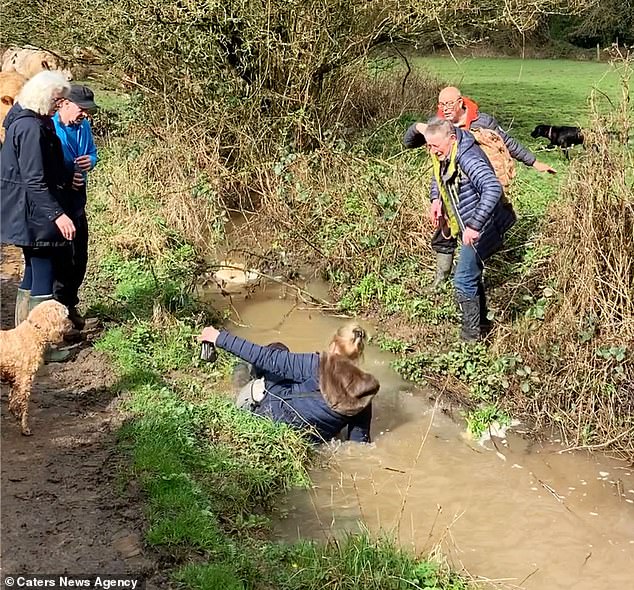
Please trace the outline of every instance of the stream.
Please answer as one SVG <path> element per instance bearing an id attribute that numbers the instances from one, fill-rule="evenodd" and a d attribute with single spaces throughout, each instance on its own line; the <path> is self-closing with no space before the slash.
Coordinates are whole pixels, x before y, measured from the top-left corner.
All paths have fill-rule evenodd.
<path id="1" fill-rule="evenodd" d="M 393 537 L 402 545 L 424 554 L 438 546 L 456 569 L 464 568 L 476 577 L 499 582 L 503 587 L 536 590 L 612 590 L 631 588 L 634 571 L 634 478 L 632 466 L 606 456 L 579 451 L 566 451 L 559 441 L 538 444 L 521 437 L 521 424 L 502 439 L 474 442 L 465 434 L 463 421 L 447 415 L 433 400 L 437 394 L 404 381 L 389 366 L 394 357 L 370 344 L 362 366 L 381 381 L 381 390 L 375 401 L 371 445 L 332 443 L 324 448 L 325 465 L 311 471 L 312 489 L 291 491 L 274 527 L 278 539 L 293 541 L 299 538 L 323 540 L 364 529 Z M 206 297 L 216 305 L 231 310 L 231 320 L 227 325 L 232 332 L 262 344 L 281 340 L 296 352 L 324 350 L 337 327 L 347 320 L 321 313 L 288 287 L 269 282 L 248 296 L 237 294 L 227 297 L 207 289 Z M 311 282 L 310 293 L 327 299 L 326 284 Z M 362 322 L 372 336 L 376 328 Z"/>

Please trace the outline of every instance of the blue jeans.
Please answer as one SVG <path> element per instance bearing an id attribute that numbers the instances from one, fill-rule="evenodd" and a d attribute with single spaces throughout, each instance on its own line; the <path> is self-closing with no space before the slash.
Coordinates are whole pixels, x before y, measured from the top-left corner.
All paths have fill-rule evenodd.
<path id="1" fill-rule="evenodd" d="M 475 249 L 471 246 L 467 246 L 462 244 L 460 249 L 459 256 L 454 275 L 454 286 L 457 293 L 470 298 L 474 298 L 478 296 L 478 285 L 480 284 L 482 277 L 483 264 Z"/>

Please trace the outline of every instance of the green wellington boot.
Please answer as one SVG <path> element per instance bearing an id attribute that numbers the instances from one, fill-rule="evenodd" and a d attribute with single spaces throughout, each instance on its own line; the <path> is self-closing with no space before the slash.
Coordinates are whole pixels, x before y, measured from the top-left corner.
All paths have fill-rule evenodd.
<path id="1" fill-rule="evenodd" d="M 14 319 L 14 326 L 17 327 L 20 323 L 24 321 L 28 315 L 29 311 L 29 306 L 30 290 L 18 288 L 16 296 L 15 310 Z"/>
<path id="2" fill-rule="evenodd" d="M 436 256 L 436 266 L 435 277 L 432 286 L 432 291 L 438 292 L 442 286 L 448 279 L 451 273 L 453 266 L 453 254 L 437 253 Z"/>
<path id="3" fill-rule="evenodd" d="M 54 345 L 49 345 L 45 353 L 44 358 L 45 363 L 58 362 L 63 362 L 69 359 L 71 355 L 70 351 L 66 349 L 59 349 Z M 53 299 L 53 295 L 43 295 L 39 296 L 30 296 L 28 303 L 28 310 L 29 312 L 41 303 Z"/>

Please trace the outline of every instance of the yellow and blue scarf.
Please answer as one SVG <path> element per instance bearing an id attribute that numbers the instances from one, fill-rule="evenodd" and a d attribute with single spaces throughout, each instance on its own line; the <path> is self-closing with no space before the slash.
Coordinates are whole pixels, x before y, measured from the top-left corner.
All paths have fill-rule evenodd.
<path id="1" fill-rule="evenodd" d="M 446 186 L 442 179 L 441 172 L 441 163 L 437 155 L 431 154 L 433 168 L 433 172 L 444 207 L 448 217 L 448 224 L 452 237 L 457 237 L 460 233 L 460 227 L 457 215 L 455 211 Z M 458 142 L 454 141 L 450 153 L 449 161 L 446 173 L 447 177 L 451 178 L 456 174 L 457 168 L 457 156 Z"/>

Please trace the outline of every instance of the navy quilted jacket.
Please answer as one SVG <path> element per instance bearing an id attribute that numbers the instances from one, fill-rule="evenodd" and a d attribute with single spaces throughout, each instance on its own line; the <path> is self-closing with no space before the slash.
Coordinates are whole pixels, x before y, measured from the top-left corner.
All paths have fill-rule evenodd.
<path id="1" fill-rule="evenodd" d="M 250 363 L 258 370 L 264 373 L 267 394 L 255 413 L 279 422 L 283 422 L 308 433 L 312 441 L 316 443 L 330 440 L 347 426 L 347 440 L 358 442 L 370 442 L 371 404 L 355 416 L 347 416 L 337 413 L 329 407 L 320 391 L 319 376 L 320 355 L 316 353 L 294 353 L 274 348 L 257 345 L 223 330 L 218 337 L 216 345 Z"/>
<path id="2" fill-rule="evenodd" d="M 0 241 L 18 246 L 63 246 L 68 244 L 55 223 L 60 216 L 71 211 L 70 184 L 72 180 L 72 173 L 65 172 L 62 148 L 50 118 L 40 116 L 16 103 L 7 114 L 4 123 L 7 131 L 0 158 Z"/>
<path id="3" fill-rule="evenodd" d="M 441 163 L 441 179 L 446 186 L 457 185 L 458 201 L 454 206 L 461 229 L 468 227 L 480 232 L 480 237 L 475 246 L 479 256 L 483 261 L 501 247 L 504 233 L 513 225 L 516 219 L 513 209 L 503 198 L 503 190 L 487 157 L 469 132 L 456 128 L 458 145 L 457 156 L 457 170 L 451 177 L 446 173 L 448 162 Z M 432 178 L 431 189 L 431 200 L 440 198 L 438 187 L 434 178 Z"/>

